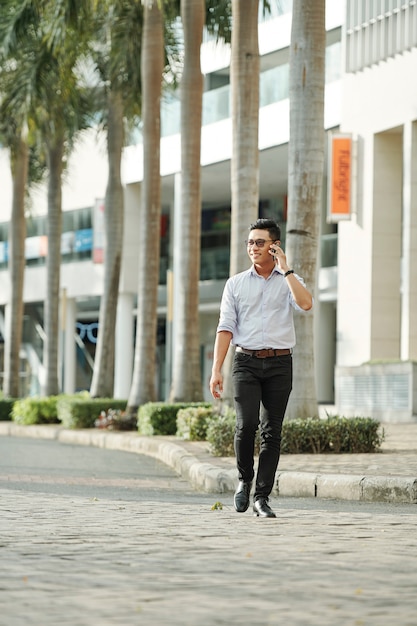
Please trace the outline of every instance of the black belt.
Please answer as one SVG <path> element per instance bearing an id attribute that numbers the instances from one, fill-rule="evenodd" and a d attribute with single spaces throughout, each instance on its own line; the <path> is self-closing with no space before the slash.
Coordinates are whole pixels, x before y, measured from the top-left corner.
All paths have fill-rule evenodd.
<path id="1" fill-rule="evenodd" d="M 271 349 L 273 348 L 258 350 L 248 350 L 237 345 L 236 352 L 242 353 L 258 358 L 266 358 L 271 357 L 288 355 L 292 354 L 292 349 L 287 348 L 285 349 Z"/>

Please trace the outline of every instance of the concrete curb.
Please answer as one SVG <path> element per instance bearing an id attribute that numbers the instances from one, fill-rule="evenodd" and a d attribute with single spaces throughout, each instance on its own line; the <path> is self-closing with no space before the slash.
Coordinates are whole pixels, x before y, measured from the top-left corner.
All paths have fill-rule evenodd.
<path id="1" fill-rule="evenodd" d="M 383 476 L 366 476 L 362 475 L 332 474 L 287 471 L 277 473 L 275 493 L 282 496 L 327 498 L 347 500 L 417 504 L 417 477 Z"/>
<path id="2" fill-rule="evenodd" d="M 22 426 L 11 422 L 0 422 L 0 436 L 32 437 L 42 439 L 54 439 L 64 444 L 85 445 L 148 455 L 157 459 L 173 469 L 196 489 L 212 493 L 233 493 L 238 482 L 236 469 L 227 470 L 208 463 L 203 463 L 180 445 L 157 437 L 144 437 L 137 434 L 88 429 L 84 430 L 73 430 L 51 425 Z M 347 500 L 417 504 L 417 477 L 375 476 L 315 473 L 311 472 L 278 471 L 273 495 L 293 497 L 306 497 L 329 498 Z"/>

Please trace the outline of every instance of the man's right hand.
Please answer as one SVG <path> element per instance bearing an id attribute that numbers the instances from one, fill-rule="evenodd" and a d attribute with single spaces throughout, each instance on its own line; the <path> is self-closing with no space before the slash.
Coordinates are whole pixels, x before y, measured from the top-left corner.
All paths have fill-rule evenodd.
<path id="1" fill-rule="evenodd" d="M 212 395 L 215 400 L 220 399 L 223 391 L 223 375 L 219 372 L 213 372 L 211 376 L 210 382 L 209 387 L 210 385 L 210 390 Z"/>

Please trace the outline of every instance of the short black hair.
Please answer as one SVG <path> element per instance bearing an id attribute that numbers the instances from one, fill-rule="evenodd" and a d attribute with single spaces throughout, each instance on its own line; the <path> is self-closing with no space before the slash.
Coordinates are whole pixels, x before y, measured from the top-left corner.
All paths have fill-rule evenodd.
<path id="1" fill-rule="evenodd" d="M 281 236 L 281 230 L 279 226 L 273 219 L 267 218 L 259 218 L 254 223 L 250 225 L 249 230 L 250 231 L 257 229 L 268 230 L 270 236 L 272 241 L 280 240 Z"/>

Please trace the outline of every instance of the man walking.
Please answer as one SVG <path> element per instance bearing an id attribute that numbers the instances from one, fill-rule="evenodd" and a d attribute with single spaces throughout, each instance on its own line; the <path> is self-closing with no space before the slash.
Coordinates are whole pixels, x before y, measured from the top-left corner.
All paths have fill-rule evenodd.
<path id="1" fill-rule="evenodd" d="M 292 352 L 295 342 L 293 310 L 307 311 L 312 308 L 313 300 L 302 279 L 289 268 L 285 254 L 280 245 L 280 229 L 276 222 L 270 219 L 259 219 L 249 228 L 249 240 L 245 243 L 253 267 L 228 279 L 224 289 L 214 349 L 214 358 L 210 386 L 214 399 L 219 399 L 223 390 L 223 377 L 221 371 L 230 343 L 236 346 L 233 368 L 233 383 L 236 414 L 235 449 L 239 482 L 234 498 L 236 512 L 244 512 L 248 509 L 254 473 L 254 455 L 255 437 L 259 424 L 261 442 L 254 494 L 253 510 L 255 515 L 263 517 L 276 517 L 268 503 L 279 461 L 282 424 L 292 385 Z"/>

